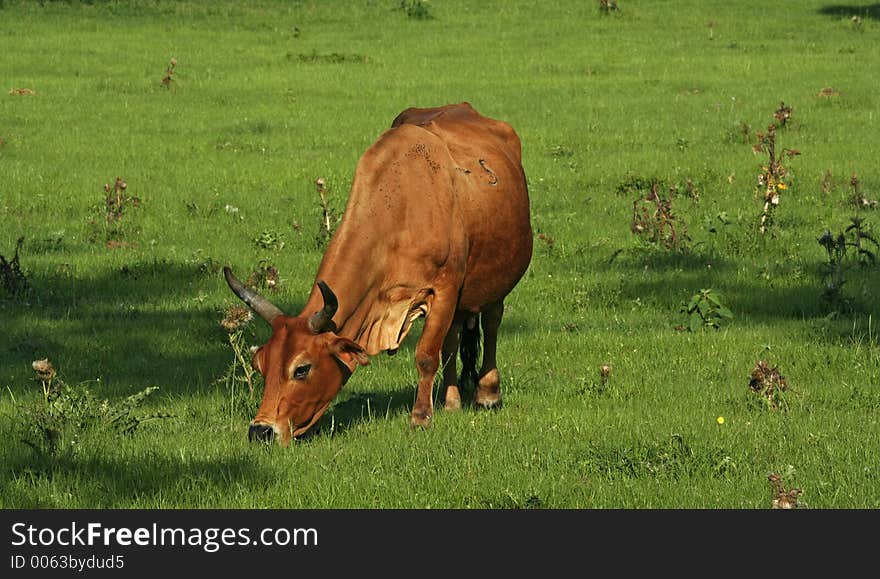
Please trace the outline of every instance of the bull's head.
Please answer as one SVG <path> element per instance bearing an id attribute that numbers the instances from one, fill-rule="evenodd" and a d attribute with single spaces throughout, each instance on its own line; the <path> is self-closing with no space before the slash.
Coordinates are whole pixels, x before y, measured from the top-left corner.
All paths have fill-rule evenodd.
<path id="1" fill-rule="evenodd" d="M 233 292 L 255 312 L 272 326 L 273 332 L 269 340 L 254 352 L 252 366 L 263 375 L 265 387 L 260 408 L 249 429 L 249 439 L 267 441 L 277 437 L 281 445 L 287 445 L 291 438 L 303 434 L 319 419 L 358 365 L 368 365 L 368 359 L 363 348 L 353 341 L 336 335 L 336 327 L 332 319 L 338 307 L 337 299 L 326 283 L 318 282 L 324 303 L 323 307 L 307 317 L 288 316 L 265 298 L 244 285 L 225 266 L 224 273 L 226 280 Z"/>

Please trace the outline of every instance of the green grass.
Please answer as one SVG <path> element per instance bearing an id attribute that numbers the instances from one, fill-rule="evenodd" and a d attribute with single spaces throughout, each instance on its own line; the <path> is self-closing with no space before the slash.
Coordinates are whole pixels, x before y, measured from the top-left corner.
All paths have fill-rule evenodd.
<path id="1" fill-rule="evenodd" d="M 0 300 L 0 426 L 6 441 L 0 454 L 0 507 L 239 508 L 770 508 L 769 472 L 777 472 L 813 508 L 879 508 L 880 373 L 878 269 L 852 269 L 844 290 L 853 310 L 832 317 L 821 299 L 822 230 L 842 231 L 854 214 L 848 179 L 855 171 L 868 198 L 880 198 L 876 72 L 880 63 L 880 13 L 866 1 L 838 9 L 829 0 L 762 3 L 620 1 L 620 13 L 600 16 L 597 2 L 430 2 L 430 19 L 409 18 L 398 2 L 7 2 L 0 4 L 0 254 L 11 257 L 17 237 L 26 236 L 21 257 L 33 290 L 23 298 Z M 278 267 L 282 280 L 273 300 L 291 313 L 303 305 L 322 253 L 315 243 L 321 212 L 313 181 L 323 176 L 335 208 L 342 210 L 358 157 L 403 108 L 466 101 L 485 114 L 512 123 L 522 139 L 535 231 L 553 237 L 552 247 L 537 238 L 531 269 L 508 299 L 498 351 L 506 406 L 498 412 L 437 413 L 430 431 L 411 431 L 406 424 L 415 393 L 414 335 L 396 357 L 379 356 L 354 376 L 322 421 L 321 431 L 282 450 L 247 444 L 248 414 L 217 381 L 233 359 L 219 322 L 223 308 L 236 302 L 217 269 L 226 263 L 245 276 L 265 258 Z M 177 418 L 150 423 L 129 437 L 91 432 L 73 451 L 43 459 L 15 438 L 21 407 L 41 399 L 30 362 L 48 355 L 69 385 L 86 380 L 95 395 L 115 399 L 158 385 L 145 410 L 174 412 Z M 700 200 L 676 196 L 675 211 L 688 225 L 691 251 L 674 255 L 642 243 L 629 231 L 634 195 L 615 192 L 631 177 L 695 183 Z M 793 118 L 777 135 L 778 146 L 800 150 L 769 235 L 755 232 L 761 206 L 753 194 L 761 162 L 739 127 L 765 130 L 781 100 L 793 107 Z M 679 332 L 679 305 L 704 287 L 718 291 L 735 317 L 719 331 Z M 791 386 L 786 411 L 771 412 L 748 389 L 749 373 L 759 358 L 779 366 Z M 104 185 L 119 176 L 141 203 L 128 209 L 114 234 L 103 224 Z M 170 89 L 159 83 L 172 57 L 178 61 Z M 268 328 L 254 324 L 251 344 L 268 338 Z M 880 227 L 880 212 L 863 211 L 869 226 Z M 266 235 L 284 240 L 283 248 L 254 241 Z M 607 385 L 600 384 L 600 365 L 612 365 Z M 831 99 L 816 96 L 824 86 L 841 91 Z M 8 95 L 12 88 L 31 88 L 34 96 Z M 821 180 L 831 170 L 831 192 L 822 193 Z M 108 238 L 128 244 L 110 249 Z"/>

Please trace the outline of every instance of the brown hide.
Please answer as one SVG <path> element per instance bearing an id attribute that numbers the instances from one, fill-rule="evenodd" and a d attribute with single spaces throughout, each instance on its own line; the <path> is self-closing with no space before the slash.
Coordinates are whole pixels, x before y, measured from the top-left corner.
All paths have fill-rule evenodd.
<path id="1" fill-rule="evenodd" d="M 252 425 L 273 428 L 283 445 L 316 423 L 356 367 L 368 363 L 367 356 L 398 348 L 418 316 L 427 317 L 416 351 L 419 391 L 412 418 L 413 424 L 428 425 L 433 408 L 430 391 L 446 333 L 461 329 L 452 322 L 491 305 L 500 324 L 500 304 L 526 271 L 533 251 L 526 180 L 521 164 L 520 140 L 508 124 L 481 116 L 467 103 L 431 109 L 409 109 L 401 113 L 359 160 L 344 216 L 323 257 L 315 279 L 332 289 L 339 306 L 325 309 L 325 297 L 316 284 L 299 316 L 275 315 L 274 305 L 263 304 L 263 317 L 273 325 L 273 336 L 255 355 L 254 363 L 265 377 L 265 390 L 260 410 Z M 231 274 L 226 277 L 234 291 L 252 307 L 263 298 L 244 291 Z M 320 328 L 308 321 L 317 311 L 329 312 Z M 497 369 L 488 371 L 497 390 Z"/>
<path id="2" fill-rule="evenodd" d="M 467 103 L 431 109 L 407 109 L 395 119 L 392 126 L 365 153 L 358 164 L 344 217 L 325 253 L 315 279 L 326 281 L 339 298 L 339 309 L 334 318 L 339 334 L 360 344 L 370 356 L 399 346 L 417 317 L 430 313 L 432 298 L 439 287 L 459 292 L 457 309 L 472 312 L 507 295 L 525 272 L 531 259 L 532 241 L 526 180 L 521 164 L 520 140 L 508 124 L 481 116 Z M 321 308 L 321 295 L 315 287 L 301 315 L 308 315 Z"/>

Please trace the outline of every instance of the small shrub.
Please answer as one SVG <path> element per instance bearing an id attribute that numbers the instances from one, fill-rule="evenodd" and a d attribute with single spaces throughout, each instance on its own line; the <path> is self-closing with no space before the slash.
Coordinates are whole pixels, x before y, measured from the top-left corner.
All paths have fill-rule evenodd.
<path id="1" fill-rule="evenodd" d="M 663 246 L 667 251 L 678 251 L 684 249 L 689 241 L 686 224 L 673 212 L 672 205 L 676 188 L 671 188 L 668 196 L 664 199 L 658 193 L 659 185 L 655 182 L 648 193 L 633 202 L 633 216 L 630 228 L 632 232 L 650 243 Z"/>
<path id="2" fill-rule="evenodd" d="M 88 237 L 89 241 L 95 243 L 101 236 L 109 247 L 127 247 L 133 244 L 120 240 L 129 235 L 131 228 L 124 223 L 123 218 L 128 212 L 129 208 L 137 208 L 141 206 L 141 200 L 137 197 L 128 194 L 128 183 L 118 176 L 113 184 L 106 183 L 103 188 L 105 195 L 103 204 L 95 210 L 101 214 L 101 219 L 94 218 L 89 222 L 90 230 Z"/>
<path id="3" fill-rule="evenodd" d="M 872 243 L 875 248 L 880 248 L 880 245 L 874 236 L 863 227 L 864 221 L 861 217 L 856 216 L 851 218 L 851 224 L 845 229 L 844 233 L 852 235 L 852 241 L 847 241 L 847 245 L 855 249 L 857 258 L 861 266 L 867 266 L 876 264 L 877 260 L 875 253 L 868 249 L 868 245 L 866 241 Z"/>
<path id="4" fill-rule="evenodd" d="M 716 292 L 711 289 L 702 289 L 688 300 L 681 305 L 680 312 L 688 315 L 688 322 L 686 329 L 695 332 L 704 327 L 718 329 L 725 323 L 733 318 L 732 312 L 724 305 Z"/>
<path id="5" fill-rule="evenodd" d="M 844 297 L 843 288 L 846 282 L 843 275 L 849 266 L 845 260 L 847 249 L 846 238 L 842 232 L 836 237 L 826 230 L 816 241 L 827 251 L 827 261 L 823 266 L 823 284 L 822 299 L 827 302 L 833 311 L 844 311 L 849 309 L 850 303 L 848 299 Z"/>
<path id="6" fill-rule="evenodd" d="M 33 449 L 39 456 L 55 458 L 63 452 L 74 452 L 77 446 L 86 442 L 93 437 L 105 437 L 109 435 L 132 435 L 144 424 L 154 420 L 173 418 L 172 414 L 161 412 L 144 414 L 138 413 L 139 408 L 159 387 L 150 387 L 118 401 L 97 398 L 87 387 L 85 382 L 72 387 L 63 382 L 48 359 L 36 360 L 32 365 L 42 389 L 43 399 L 31 405 L 17 404 L 15 417 L 21 442 Z"/>
<path id="7" fill-rule="evenodd" d="M 842 312 L 850 310 L 852 305 L 851 301 L 844 295 L 843 288 L 846 283 L 845 274 L 853 265 L 852 260 L 847 258 L 849 248 L 855 249 L 855 259 L 860 266 L 867 267 L 876 265 L 877 260 L 876 253 L 869 248 L 873 245 L 876 251 L 880 246 L 877 240 L 867 229 L 862 218 L 856 216 L 851 218 L 851 223 L 846 229 L 835 236 L 828 229 L 816 240 L 826 250 L 827 262 L 822 266 L 823 274 L 823 286 L 822 299 L 829 304 L 833 311 Z"/>

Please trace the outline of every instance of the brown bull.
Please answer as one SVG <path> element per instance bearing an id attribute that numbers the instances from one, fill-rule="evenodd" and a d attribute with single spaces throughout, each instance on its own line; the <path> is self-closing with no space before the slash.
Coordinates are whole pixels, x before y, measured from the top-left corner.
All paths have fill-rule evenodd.
<path id="1" fill-rule="evenodd" d="M 228 268 L 224 269 L 226 280 L 234 292 L 273 327 L 271 339 L 254 353 L 253 364 L 263 375 L 265 387 L 261 406 L 250 427 L 249 438 L 265 440 L 277 436 L 283 445 L 306 431 L 318 420 L 358 365 L 368 365 L 368 357 L 383 351 L 395 352 L 418 317 L 425 316 L 424 326 L 414 354 L 420 382 L 410 421 L 412 426 L 429 426 L 433 416 L 432 385 L 442 359 L 446 409 L 461 408 L 456 369 L 456 354 L 461 340 L 463 371 L 476 377 L 475 404 L 487 408 L 501 403 L 500 381 L 496 363 L 496 341 L 503 310 L 503 301 L 527 269 L 533 252 L 526 179 L 522 168 L 520 140 L 508 124 L 482 116 L 466 103 L 435 108 L 405 110 L 364 154 L 358 163 L 344 216 L 323 257 L 308 301 L 299 316 L 289 316 L 237 280 Z M 483 359 L 479 374 L 475 367 L 475 353 L 479 336 L 478 319 L 484 332 Z"/>

